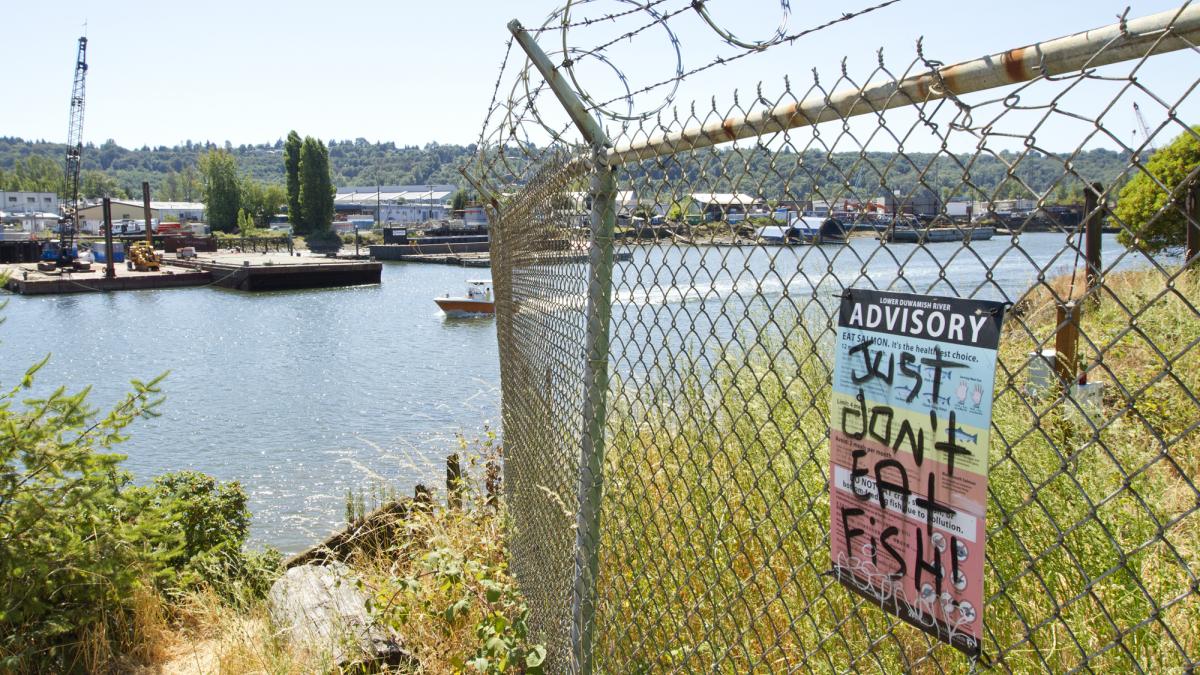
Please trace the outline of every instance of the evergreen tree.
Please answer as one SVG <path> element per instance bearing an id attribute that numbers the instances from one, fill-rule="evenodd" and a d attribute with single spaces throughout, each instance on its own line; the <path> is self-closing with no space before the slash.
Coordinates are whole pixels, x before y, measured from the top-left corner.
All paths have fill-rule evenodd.
<path id="1" fill-rule="evenodd" d="M 284 160 L 286 176 L 287 201 L 289 220 L 292 224 L 295 232 L 300 233 L 303 228 L 300 221 L 300 181 L 299 176 L 301 145 L 301 139 L 293 129 L 288 135 L 284 147 Z"/>
<path id="2" fill-rule="evenodd" d="M 209 224 L 213 231 L 232 231 L 238 224 L 238 211 L 241 206 L 241 192 L 236 160 L 231 153 L 225 150 L 214 149 L 198 157 Z"/>
<path id="3" fill-rule="evenodd" d="M 330 230 L 334 213 L 334 191 L 330 174 L 328 150 L 320 140 L 307 136 L 301 145 L 299 175 L 300 179 L 299 210 L 304 229 L 302 233 L 320 233 Z"/>

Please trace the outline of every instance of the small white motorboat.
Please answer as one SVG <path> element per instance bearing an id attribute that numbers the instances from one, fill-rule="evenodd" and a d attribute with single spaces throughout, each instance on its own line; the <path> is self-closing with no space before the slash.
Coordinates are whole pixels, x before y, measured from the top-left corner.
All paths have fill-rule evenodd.
<path id="1" fill-rule="evenodd" d="M 492 282 L 488 280 L 467 280 L 467 289 L 465 297 L 452 297 L 448 294 L 434 299 L 441 310 L 449 317 L 459 317 L 493 315 L 495 310 L 493 297 Z"/>

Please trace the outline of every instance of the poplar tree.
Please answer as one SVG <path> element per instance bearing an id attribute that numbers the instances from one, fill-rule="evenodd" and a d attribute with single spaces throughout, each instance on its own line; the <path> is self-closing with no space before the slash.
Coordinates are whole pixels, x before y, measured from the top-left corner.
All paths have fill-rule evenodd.
<path id="1" fill-rule="evenodd" d="M 299 234 L 308 230 L 301 225 L 300 192 L 300 179 L 301 139 L 293 129 L 288 135 L 284 147 L 284 160 L 286 175 L 287 201 L 289 222 L 293 225 L 293 231 Z"/>
<path id="2" fill-rule="evenodd" d="M 299 210 L 304 229 L 303 233 L 320 233 L 330 230 L 334 213 L 334 190 L 330 176 L 328 150 L 321 141 L 307 136 L 303 142 L 300 152 L 299 181 L 300 185 L 299 200 Z"/>

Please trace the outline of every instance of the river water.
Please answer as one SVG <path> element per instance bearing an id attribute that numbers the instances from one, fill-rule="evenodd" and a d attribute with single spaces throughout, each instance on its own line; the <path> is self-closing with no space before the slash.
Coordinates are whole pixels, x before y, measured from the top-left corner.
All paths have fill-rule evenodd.
<path id="1" fill-rule="evenodd" d="M 478 439 L 487 423 L 498 420 L 499 372 L 494 323 L 491 319 L 447 319 L 431 299 L 448 291 L 461 295 L 467 278 L 487 277 L 490 272 L 449 266 L 388 263 L 378 286 L 251 294 L 214 288 L 203 288 L 53 296 L 11 296 L 0 329 L 0 385 L 12 385 L 28 365 L 50 352 L 53 359 L 38 375 L 38 394 L 62 384 L 73 390 L 93 384 L 92 403 L 103 410 L 121 398 L 131 378 L 145 379 L 170 370 L 163 387 L 167 398 L 159 418 L 137 422 L 120 450 L 129 456 L 125 465 L 140 482 L 170 470 L 197 469 L 226 480 L 240 479 L 250 496 L 253 539 L 293 552 L 313 542 L 342 522 L 346 489 L 368 487 L 382 479 L 408 494 L 418 480 L 437 486 L 446 455 L 457 448 L 455 433 Z"/>
<path id="2" fill-rule="evenodd" d="M 121 398 L 131 377 L 145 379 L 169 370 L 161 418 L 135 423 L 131 439 L 119 448 L 129 456 L 125 465 L 140 482 L 170 470 L 195 469 L 245 485 L 253 514 L 252 539 L 293 552 L 315 541 L 343 522 L 345 490 L 385 482 L 408 494 L 417 481 L 439 486 L 446 456 L 457 449 L 457 433 L 474 440 L 499 421 L 499 365 L 494 321 L 487 319 L 447 319 L 431 300 L 446 291 L 462 292 L 465 279 L 488 276 L 488 271 L 411 263 L 385 263 L 381 286 L 253 294 L 209 288 L 32 297 L 11 296 L 0 329 L 0 385 L 11 386 L 30 364 L 50 352 L 54 357 L 39 375 L 35 395 L 62 384 L 73 390 L 93 385 L 92 403 L 103 410 Z M 877 254 L 878 243 L 863 238 L 846 247 L 826 246 L 817 249 L 639 247 L 617 273 L 615 320 L 632 311 L 667 322 L 677 315 L 653 310 L 676 303 L 705 302 L 749 291 L 770 295 L 799 291 L 830 269 L 843 284 L 887 286 L 895 277 L 897 261 Z M 1035 280 L 1039 265 L 1053 274 L 1069 271 L 1076 257 L 1060 253 L 1066 237 L 1059 234 L 1029 234 L 1022 236 L 1019 251 L 1010 236 L 974 243 L 969 251 L 957 244 L 887 247 L 903 262 L 907 283 L 893 289 L 998 298 L 1001 288 L 1013 297 Z M 1125 250 L 1107 235 L 1103 254 L 1120 269 L 1145 263 L 1139 256 L 1117 257 Z M 737 271 L 744 267 L 757 271 L 761 284 Z"/>

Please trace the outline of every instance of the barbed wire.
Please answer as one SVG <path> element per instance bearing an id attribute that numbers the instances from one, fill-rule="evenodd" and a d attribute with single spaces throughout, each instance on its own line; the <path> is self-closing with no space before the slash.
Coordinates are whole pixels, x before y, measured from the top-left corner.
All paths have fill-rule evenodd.
<path id="1" fill-rule="evenodd" d="M 903 0 L 885 0 L 877 4 L 854 12 L 845 13 L 840 17 L 784 37 L 774 44 L 792 43 L 799 39 L 842 23 L 848 22 L 870 13 L 898 3 Z M 686 79 L 713 68 L 734 62 L 763 50 L 761 49 L 752 49 L 730 57 L 718 57 L 704 65 L 688 70 L 674 78 L 661 81 L 632 92 L 632 96 L 648 92 L 676 81 Z M 599 104 L 599 109 L 625 97 L 617 97 Z"/>
<path id="2" fill-rule="evenodd" d="M 586 19 L 576 22 L 564 22 L 558 25 L 544 25 L 540 27 L 528 29 L 530 33 L 537 34 L 555 30 L 559 30 L 563 28 L 584 27 L 608 21 L 612 21 L 651 8 L 669 1 L 670 0 L 654 0 L 643 5 L 638 5 L 631 9 L 622 12 L 612 13 L 599 17 Z M 555 11 L 551 16 L 555 16 L 559 13 Z M 569 3 L 564 7 L 570 7 Z"/>
<path id="3" fill-rule="evenodd" d="M 680 86 L 687 79 L 705 71 L 762 52 L 779 44 L 790 44 L 803 37 L 900 2 L 888 0 L 841 15 L 813 27 L 787 34 L 786 26 L 791 13 L 790 0 L 780 0 L 781 21 L 774 37 L 764 41 L 746 41 L 720 25 L 707 10 L 713 0 L 689 0 L 675 7 L 667 6 L 670 0 L 655 0 L 643 3 L 636 0 L 616 0 L 631 7 L 573 21 L 573 13 L 602 0 L 571 0 L 550 12 L 541 26 L 527 29 L 536 36 L 559 30 L 559 48 L 547 54 L 557 61 L 589 111 L 618 124 L 622 131 L 632 123 L 648 120 L 675 103 Z M 509 38 L 480 133 L 476 159 L 468 169 L 475 184 L 499 190 L 521 171 L 511 162 L 515 155 L 535 164 L 548 144 L 574 143 L 568 139 L 574 127 L 568 122 L 552 125 L 539 104 L 539 97 L 548 90 L 528 59 L 511 72 L 513 40 Z M 637 88 L 613 58 L 614 46 L 630 42 L 656 27 L 661 27 L 675 56 L 672 76 Z M 733 56 L 716 58 L 691 70 L 685 69 L 682 42 L 672 23 L 694 11 L 723 43 L 745 50 Z M 599 101 L 576 71 L 579 64 L 589 59 L 596 60 L 613 72 L 624 93 Z M 572 44 L 572 29 L 615 23 L 621 19 L 644 13 L 651 19 L 612 37 L 592 45 Z M 670 85 L 671 89 L 656 103 L 639 109 L 635 102 L 637 97 Z M 502 92 L 507 75 L 513 81 L 506 97 Z M 549 109 L 554 115 L 560 112 L 557 102 Z"/>

